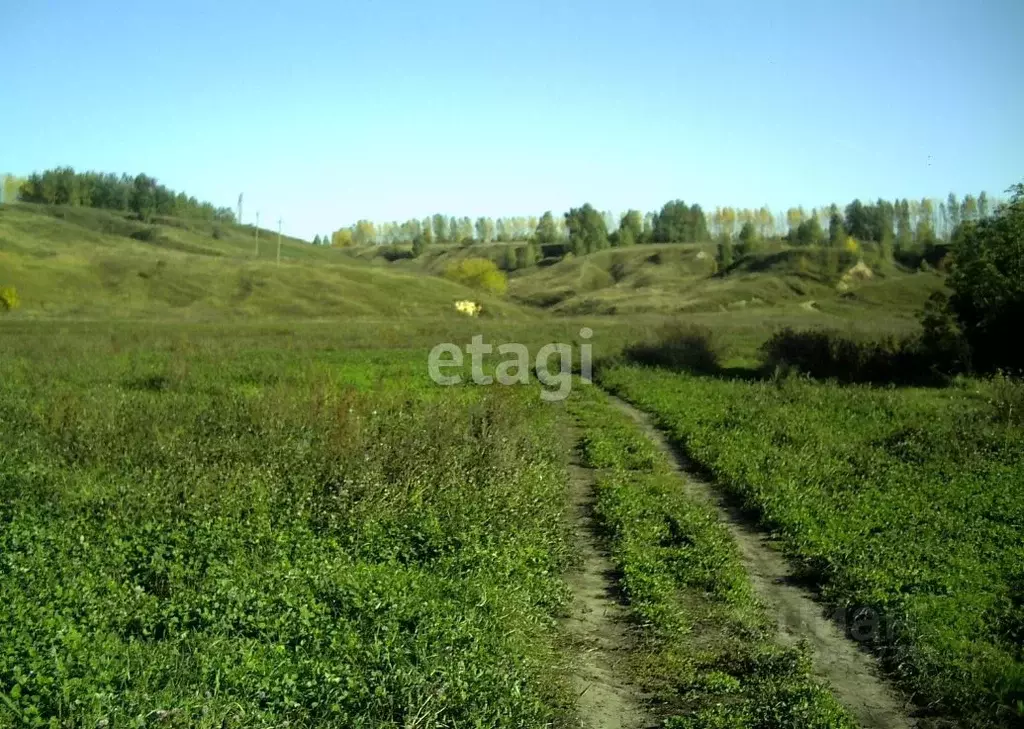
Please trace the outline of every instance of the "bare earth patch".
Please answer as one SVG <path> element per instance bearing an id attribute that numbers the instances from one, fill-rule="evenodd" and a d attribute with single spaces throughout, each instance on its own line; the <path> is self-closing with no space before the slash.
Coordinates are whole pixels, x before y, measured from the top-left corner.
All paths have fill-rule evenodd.
<path id="1" fill-rule="evenodd" d="M 574 450 L 570 473 L 570 510 L 577 552 L 582 557 L 578 568 L 565 577 L 574 597 L 565 626 L 577 647 L 579 659 L 574 671 L 573 682 L 578 697 L 577 708 L 580 726 L 589 729 L 641 729 L 653 723 L 643 707 L 643 694 L 630 680 L 625 667 L 631 646 L 627 625 L 628 614 L 617 598 L 613 566 L 602 546 L 596 528 L 594 513 L 593 471 L 580 465 L 579 454 Z M 577 433 L 573 431 L 573 444 L 577 441 Z"/>

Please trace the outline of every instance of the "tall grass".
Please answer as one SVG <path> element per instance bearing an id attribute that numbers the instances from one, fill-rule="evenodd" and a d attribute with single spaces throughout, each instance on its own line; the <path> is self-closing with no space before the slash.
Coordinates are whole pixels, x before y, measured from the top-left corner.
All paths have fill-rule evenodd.
<path id="1" fill-rule="evenodd" d="M 565 720 L 569 698 L 563 693 L 554 617 L 566 597 L 559 575 L 569 555 L 563 533 L 564 459 L 554 432 L 554 411 L 535 407 L 536 394 L 522 389 L 443 389 L 429 384 L 418 354 L 383 350 L 320 352 L 182 337 L 110 335 L 81 338 L 6 336 L 0 358 L 0 549 L 0 726 L 309 726 L 338 727 L 545 726 Z"/>

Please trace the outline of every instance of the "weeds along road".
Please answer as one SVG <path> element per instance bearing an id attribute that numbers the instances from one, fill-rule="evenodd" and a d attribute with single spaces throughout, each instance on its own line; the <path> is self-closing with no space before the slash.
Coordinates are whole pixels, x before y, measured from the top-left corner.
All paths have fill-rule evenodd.
<path id="1" fill-rule="evenodd" d="M 826 682 L 836 697 L 862 727 L 869 729 L 902 729 L 919 726 L 909 715 L 909 708 L 880 677 L 874 658 L 857 646 L 824 613 L 822 606 L 814 600 L 812 594 L 794 582 L 793 570 L 764 533 L 752 527 L 710 483 L 696 476 L 687 460 L 670 445 L 662 433 L 654 427 L 650 416 L 615 396 L 608 395 L 615 408 L 629 417 L 668 459 L 679 482 L 689 497 L 712 506 L 740 551 L 742 562 L 758 597 L 775 617 L 780 641 L 785 645 L 795 646 L 803 641 L 809 646 L 814 676 Z"/>

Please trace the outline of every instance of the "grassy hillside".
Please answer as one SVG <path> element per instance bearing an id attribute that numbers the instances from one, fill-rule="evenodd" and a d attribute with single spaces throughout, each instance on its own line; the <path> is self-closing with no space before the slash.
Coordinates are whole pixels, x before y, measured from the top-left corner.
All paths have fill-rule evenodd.
<path id="1" fill-rule="evenodd" d="M 834 328 L 868 333 L 901 332 L 916 326 L 915 314 L 929 293 L 942 285 L 942 276 L 876 265 L 869 280 L 852 280 L 845 291 L 827 271 L 820 251 L 777 250 L 743 258 L 725 276 L 717 275 L 713 245 L 643 245 L 550 262 L 511 273 L 508 298 L 494 299 L 440 277 L 449 263 L 473 255 L 504 261 L 506 245 L 432 246 L 422 258 L 386 261 L 377 249 L 335 250 L 284 237 L 280 265 L 276 264 L 276 232 L 262 230 L 259 257 L 255 258 L 254 228 L 159 217 L 148 225 L 121 214 L 92 209 L 19 204 L 0 207 L 0 285 L 15 285 L 24 305 L 6 320 L 73 317 L 99 320 L 254 321 L 265 319 L 392 322 L 411 318 L 434 326 L 459 320 L 452 303 L 465 297 L 483 302 L 486 315 L 535 327 L 545 318 L 561 332 L 572 323 L 572 335 L 584 324 L 598 331 L 599 348 L 657 333 L 664 318 L 683 319 L 713 327 L 737 358 L 750 358 L 771 331 L 782 326 Z"/>
<path id="2" fill-rule="evenodd" d="M 648 245 L 605 251 L 578 258 L 570 257 L 555 264 L 515 275 L 510 287 L 511 295 L 522 302 L 543 306 L 560 313 L 634 314 L 648 312 L 687 313 L 801 308 L 806 310 L 848 313 L 859 306 L 894 305 L 897 310 L 916 311 L 929 293 L 942 285 L 941 277 L 933 273 L 909 273 L 890 265 L 874 264 L 866 277 L 843 276 L 857 261 L 851 257 L 840 261 L 837 275 L 828 273 L 823 252 L 790 249 L 755 254 L 741 259 L 723 275 L 719 275 L 713 245 Z"/>
<path id="3" fill-rule="evenodd" d="M 943 277 L 935 272 L 911 271 L 879 260 L 875 251 L 866 249 L 864 259 L 870 270 L 854 269 L 859 257 L 847 254 L 831 264 L 824 250 L 777 247 L 741 258 L 722 276 L 718 269 L 714 244 L 660 244 L 606 250 L 584 256 L 552 261 L 510 273 L 509 297 L 517 302 L 567 316 L 622 315 L 702 315 L 747 312 L 756 317 L 794 319 L 807 326 L 834 326 L 869 322 L 881 323 L 880 329 L 899 329 L 911 324 L 929 294 L 942 286 Z M 434 245 L 418 259 L 400 258 L 389 263 L 379 247 L 349 249 L 345 255 L 391 270 L 441 274 L 450 263 L 472 256 L 486 257 L 502 265 L 507 249 L 523 245 L 497 243 L 467 246 Z"/>
<path id="4" fill-rule="evenodd" d="M 168 317 L 188 319 L 267 316 L 311 318 L 365 316 L 454 316 L 452 301 L 470 297 L 483 302 L 487 314 L 501 316 L 520 312 L 520 308 L 479 294 L 454 283 L 399 270 L 370 267 L 329 248 L 316 247 L 292 238 L 282 238 L 280 266 L 276 262 L 276 232 L 260 231 L 259 257 L 255 257 L 255 232 L 252 227 L 162 218 L 147 224 L 117 213 L 78 207 L 59 207 L 18 204 L 0 207 L 0 284 L 16 286 L 23 306 L 17 317 L 64 316 L 107 318 L 137 318 Z"/>

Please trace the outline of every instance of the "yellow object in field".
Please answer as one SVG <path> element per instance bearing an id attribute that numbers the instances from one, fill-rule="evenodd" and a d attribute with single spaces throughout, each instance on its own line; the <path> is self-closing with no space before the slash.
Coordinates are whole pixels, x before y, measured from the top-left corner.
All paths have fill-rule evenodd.
<path id="1" fill-rule="evenodd" d="M 475 302 L 468 300 L 455 301 L 455 308 L 459 312 L 469 316 L 477 316 L 482 310 L 482 306 Z"/>

